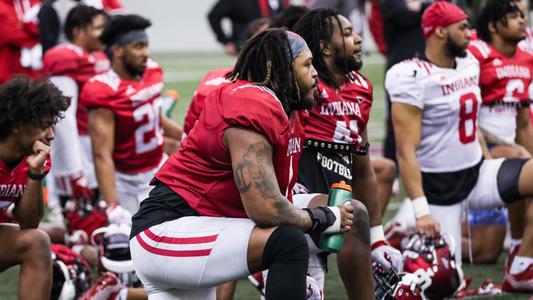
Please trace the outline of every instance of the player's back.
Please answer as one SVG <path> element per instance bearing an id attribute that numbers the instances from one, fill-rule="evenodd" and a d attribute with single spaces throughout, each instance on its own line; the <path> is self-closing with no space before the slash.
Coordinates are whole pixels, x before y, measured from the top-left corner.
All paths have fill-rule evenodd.
<path id="1" fill-rule="evenodd" d="M 280 190 L 288 196 L 296 179 L 297 163 L 303 144 L 304 132 L 301 113 L 293 113 L 288 117 L 274 93 L 268 88 L 252 84 L 246 81 L 237 81 L 236 83 L 224 85 L 209 94 L 205 107 L 194 127 L 177 152 L 172 155 L 156 174 L 156 178 L 168 186 L 187 201 L 190 207 L 202 215 L 236 217 L 246 217 L 234 178 L 230 153 L 223 140 L 225 130 L 231 127 L 245 128 L 264 135 L 273 147 L 273 163 Z"/>
<path id="2" fill-rule="evenodd" d="M 385 86 L 393 102 L 409 104 L 422 110 L 422 124 L 420 145 L 417 150 L 417 157 L 420 163 L 420 167 L 423 172 L 448 172 L 460 170 L 473 166 L 480 161 L 482 153 L 476 138 L 476 120 L 481 98 L 478 85 L 479 79 L 479 63 L 469 54 L 466 58 L 456 58 L 456 68 L 441 68 L 425 60 L 417 58 L 404 61 L 392 67 L 386 74 Z"/>

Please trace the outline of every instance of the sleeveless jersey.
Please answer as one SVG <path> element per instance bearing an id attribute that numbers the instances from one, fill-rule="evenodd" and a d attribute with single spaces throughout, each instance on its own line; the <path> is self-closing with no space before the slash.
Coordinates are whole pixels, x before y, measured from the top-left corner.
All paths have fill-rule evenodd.
<path id="1" fill-rule="evenodd" d="M 140 80 L 136 81 L 122 79 L 112 70 L 94 77 L 89 80 L 82 89 L 80 100 L 89 110 L 93 108 L 105 108 L 114 112 L 115 122 L 114 147 L 113 158 L 117 171 L 129 174 L 138 174 L 152 169 L 158 166 L 162 158 L 163 152 L 163 133 L 161 128 L 162 102 L 160 97 L 163 86 L 163 71 L 155 61 L 149 60 L 145 71 Z"/>
<path id="2" fill-rule="evenodd" d="M 70 44 L 61 44 L 52 48 L 45 53 L 44 60 L 44 69 L 52 76 L 66 76 L 72 78 L 77 84 L 80 92 L 85 83 L 93 76 L 107 72 L 110 68 L 110 63 L 106 55 L 102 51 L 93 52 L 89 52 L 76 45 Z M 78 102 L 76 114 L 79 135 L 88 135 L 87 118 L 87 108 Z"/>
<path id="3" fill-rule="evenodd" d="M 205 102 L 205 106 L 197 122 L 177 152 L 170 157 L 155 175 L 157 179 L 166 185 L 185 200 L 191 208 L 201 215 L 247 218 L 235 181 L 229 149 L 223 143 L 224 131 L 231 127 L 250 129 L 264 135 L 273 147 L 273 164 L 279 188 L 282 194 L 292 202 L 291 192 L 297 178 L 298 162 L 304 142 L 304 123 L 308 117 L 307 112 L 292 112 L 288 118 L 275 94 L 268 88 L 240 80 L 235 83 L 223 85 L 218 89 L 209 94 Z"/>
<path id="4" fill-rule="evenodd" d="M 406 60 L 395 65 L 386 73 L 385 85 L 392 102 L 404 103 L 417 107 L 422 110 L 422 123 L 420 144 L 416 152 L 417 157 L 422 172 L 450 172 L 466 169 L 475 165 L 481 160 L 482 152 L 476 137 L 477 116 L 481 99 L 479 84 L 479 63 L 470 53 L 466 58 L 456 58 L 456 69 L 441 68 L 426 61 L 418 58 Z"/>

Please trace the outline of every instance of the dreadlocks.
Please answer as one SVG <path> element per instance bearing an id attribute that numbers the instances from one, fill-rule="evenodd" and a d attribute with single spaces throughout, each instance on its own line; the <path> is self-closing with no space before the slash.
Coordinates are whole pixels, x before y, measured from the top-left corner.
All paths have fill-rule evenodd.
<path id="1" fill-rule="evenodd" d="M 255 36 L 246 42 L 242 47 L 237 61 L 234 70 L 227 75 L 228 80 L 234 81 L 238 79 L 251 81 L 256 84 L 265 86 L 271 89 L 280 100 L 285 112 L 288 113 L 293 106 L 300 101 L 300 94 L 297 82 L 297 78 L 292 66 L 293 56 L 288 41 L 286 31 L 281 29 L 270 29 Z"/>
<path id="2" fill-rule="evenodd" d="M 333 22 L 336 22 L 341 29 L 341 22 L 336 11 L 329 9 L 316 9 L 308 12 L 294 25 L 293 30 L 305 39 L 313 55 L 313 64 L 316 69 L 321 80 L 323 81 L 328 85 L 338 88 L 339 86 L 335 79 L 334 74 L 327 65 L 322 55 L 317 55 L 322 52 L 320 41 L 324 41 L 329 42 L 333 35 Z M 345 69 L 346 73 L 350 73 L 346 64 Z"/>
<path id="3" fill-rule="evenodd" d="M 506 15 L 509 13 L 520 12 L 523 16 L 523 13 L 516 4 L 514 0 L 489 0 L 482 9 L 478 17 L 476 29 L 478 35 L 483 41 L 487 42 L 491 42 L 491 37 L 489 29 L 489 23 L 493 23 L 494 25 L 498 22 L 502 22 L 503 26 L 507 26 L 507 20 Z"/>

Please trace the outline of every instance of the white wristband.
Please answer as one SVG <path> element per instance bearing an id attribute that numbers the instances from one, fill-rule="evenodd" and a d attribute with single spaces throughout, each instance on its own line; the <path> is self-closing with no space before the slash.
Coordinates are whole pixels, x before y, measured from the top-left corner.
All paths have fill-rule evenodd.
<path id="1" fill-rule="evenodd" d="M 383 227 L 382 225 L 378 225 L 370 228 L 370 244 L 372 245 L 377 242 L 380 241 L 385 241 L 385 239 Z"/>
<path id="2" fill-rule="evenodd" d="M 427 202 L 426 196 L 422 196 L 411 200 L 411 202 L 415 216 L 417 219 L 419 218 L 430 214 L 429 206 Z"/>
<path id="3" fill-rule="evenodd" d="M 323 233 L 329 234 L 341 232 L 341 216 L 339 207 L 335 206 L 328 206 L 328 207 L 334 214 L 336 218 L 334 224 L 333 224 L 326 228 L 326 229 Z"/>

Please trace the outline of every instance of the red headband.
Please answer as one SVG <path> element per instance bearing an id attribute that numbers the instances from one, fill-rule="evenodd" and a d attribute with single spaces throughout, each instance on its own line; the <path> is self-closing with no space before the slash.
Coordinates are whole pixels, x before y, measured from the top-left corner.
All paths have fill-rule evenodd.
<path id="1" fill-rule="evenodd" d="M 445 27 L 451 24 L 467 19 L 468 17 L 462 9 L 455 5 L 451 3 L 444 1 L 437 1 L 429 6 L 424 12 L 423 14 L 421 23 L 424 35 L 426 39 L 433 34 L 433 33 L 438 26 Z"/>

